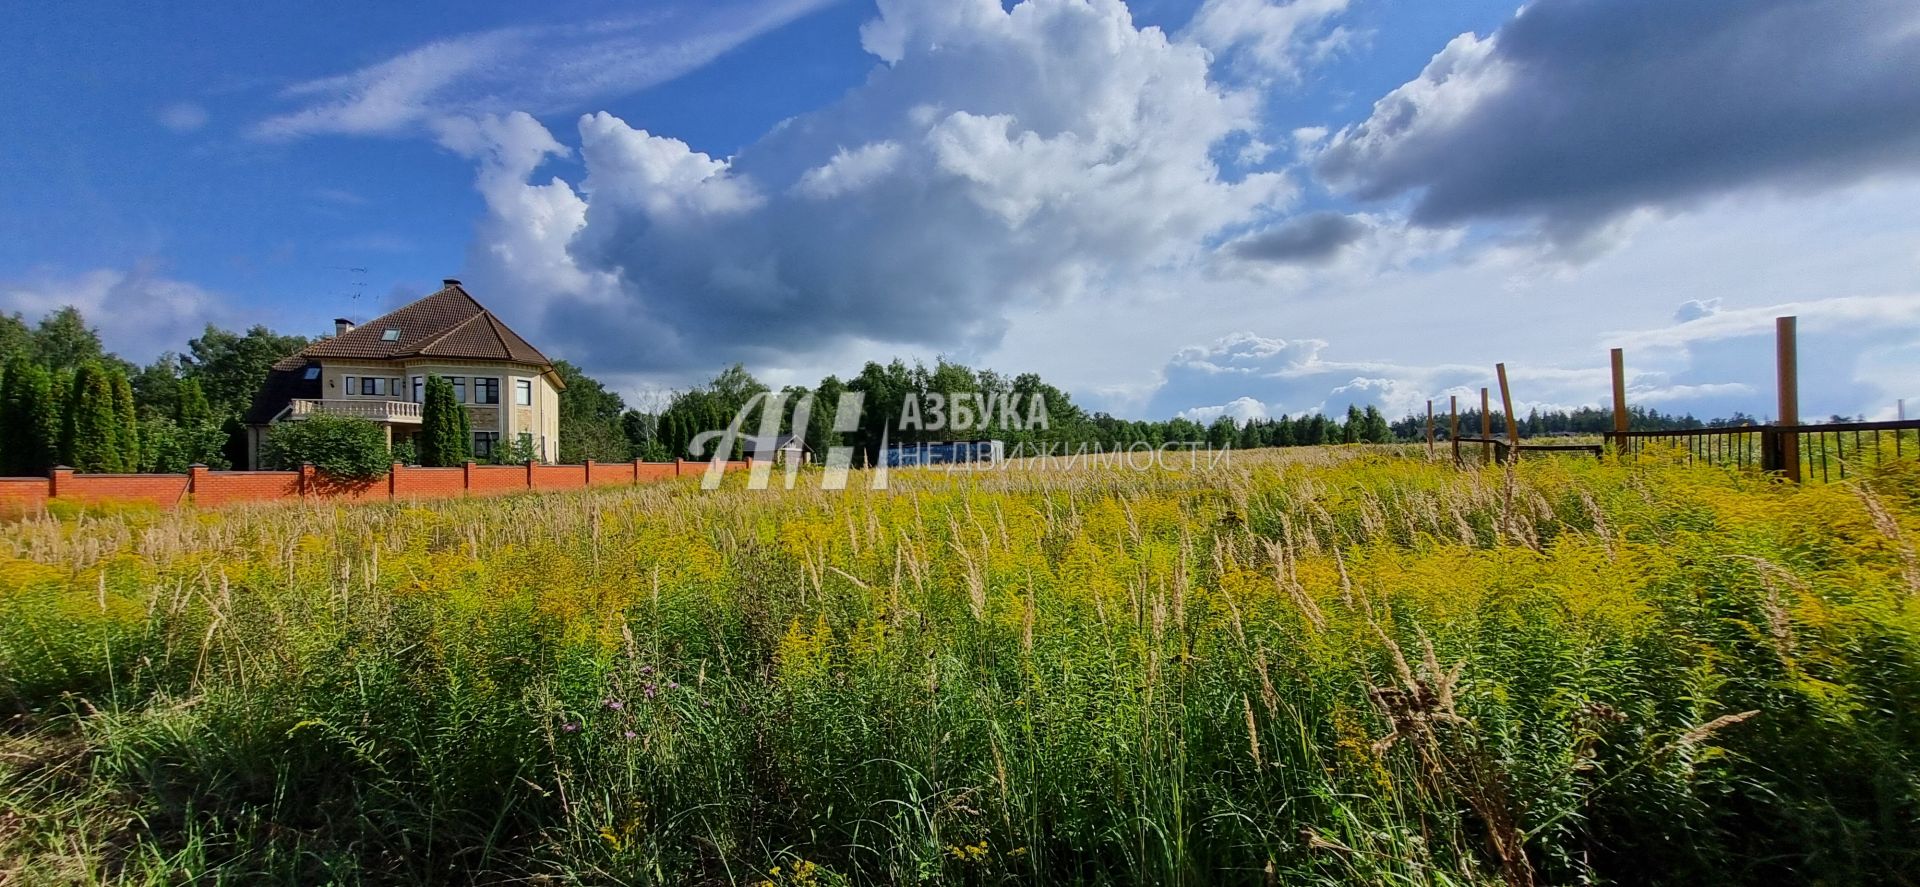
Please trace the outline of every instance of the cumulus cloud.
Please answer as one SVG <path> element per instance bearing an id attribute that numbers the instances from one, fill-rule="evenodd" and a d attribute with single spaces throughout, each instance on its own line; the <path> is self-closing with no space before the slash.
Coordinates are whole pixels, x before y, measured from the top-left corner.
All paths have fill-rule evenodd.
<path id="1" fill-rule="evenodd" d="M 215 294 L 193 284 L 161 276 L 153 267 L 143 265 L 130 270 L 98 269 L 69 276 L 48 272 L 17 281 L 0 281 L 0 311 L 21 314 L 30 323 L 65 306 L 75 307 L 98 331 L 106 348 L 132 360 L 147 361 L 167 350 L 180 350 L 188 339 L 199 334 L 208 323 L 222 323 L 230 319 L 226 303 Z"/>
<path id="2" fill-rule="evenodd" d="M 1899 0 L 1537 0 L 1488 38 L 1465 33 L 1447 45 L 1416 78 L 1377 101 L 1368 120 L 1338 131 L 1317 158 L 1318 175 L 1360 199 L 1413 195 L 1412 219 L 1421 224 L 1448 225 L 1485 217 L 1536 220 L 1556 239 L 1572 243 L 1636 209 L 1680 210 L 1720 193 L 1753 186 L 1814 190 L 1888 174 L 1920 171 L 1920 6 Z"/>
<path id="3" fill-rule="evenodd" d="M 184 101 L 163 106 L 156 113 L 156 118 L 161 125 L 176 133 L 184 134 L 200 129 L 208 122 L 209 116 L 205 108 L 197 103 Z"/>
<path id="4" fill-rule="evenodd" d="M 511 27 L 466 34 L 425 44 L 354 71 L 298 83 L 283 90 L 281 97 L 300 106 L 256 123 L 250 132 L 261 139 L 284 140 L 322 134 L 387 135 L 415 133 L 446 117 L 526 111 L 542 113 L 573 109 L 593 99 L 637 92 L 696 70 L 734 47 L 827 4 L 831 0 L 718 0 L 618 19 L 560 25 Z"/>
<path id="5" fill-rule="evenodd" d="M 1243 425 L 1250 420 L 1270 418 L 1270 415 L 1265 405 L 1255 398 L 1242 396 L 1222 405 L 1196 407 L 1180 411 L 1177 416 L 1203 424 L 1209 424 L 1224 415 L 1233 419 L 1237 425 Z"/>
<path id="6" fill-rule="evenodd" d="M 583 180 L 532 182 L 538 163 L 568 150 L 525 114 L 482 118 L 441 127 L 441 143 L 481 160 L 479 186 L 490 208 L 474 250 L 473 275 L 513 292 L 545 297 L 543 334 L 613 371 L 673 370 L 823 352 L 856 340 L 939 348 L 979 348 L 999 340 L 1008 310 L 1108 292 L 1145 269 L 1179 267 L 1203 256 L 1219 233 L 1272 214 L 1295 190 L 1280 173 L 1228 177 L 1214 163 L 1215 147 L 1255 130 L 1253 97 L 1214 82 L 1205 49 L 1135 25 L 1118 0 L 1031 0 L 1006 10 L 995 0 L 931 3 L 881 0 L 879 17 L 861 30 L 863 46 L 883 62 L 863 84 L 827 108 L 786 121 L 732 158 L 714 157 L 606 114 L 587 115 L 578 123 Z"/>

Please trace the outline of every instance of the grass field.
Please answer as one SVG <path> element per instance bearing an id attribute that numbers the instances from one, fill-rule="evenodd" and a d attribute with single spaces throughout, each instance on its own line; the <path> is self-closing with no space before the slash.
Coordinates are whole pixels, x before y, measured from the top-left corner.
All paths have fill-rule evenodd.
<path id="1" fill-rule="evenodd" d="M 203 512 L 65 515 L 0 526 L 0 883 L 502 882 L 826 885 L 848 883 L 1915 883 L 1920 861 L 1920 472 L 1798 488 L 1714 469 L 1569 458 L 1480 470 L 1354 447 L 1247 456 L 1196 471 L 1061 470 L 962 475 L 893 472 L 891 492 L 700 490 L 691 480 L 647 488 L 392 507 L 287 506 Z"/>

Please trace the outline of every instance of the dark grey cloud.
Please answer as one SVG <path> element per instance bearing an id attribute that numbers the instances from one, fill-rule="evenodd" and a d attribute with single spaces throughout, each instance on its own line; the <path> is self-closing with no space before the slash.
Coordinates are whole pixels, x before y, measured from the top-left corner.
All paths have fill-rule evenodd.
<path id="1" fill-rule="evenodd" d="M 1339 212 L 1325 211 L 1303 215 L 1239 239 L 1230 246 L 1231 252 L 1240 258 L 1282 264 L 1316 265 L 1330 262 L 1341 249 L 1363 237 L 1370 229 L 1364 222 Z"/>
<path id="2" fill-rule="evenodd" d="M 1315 164 L 1322 179 L 1356 197 L 1379 200 L 1414 193 L 1413 221 L 1433 226 L 1491 217 L 1537 219 L 1556 235 L 1576 237 L 1624 212 L 1643 207 L 1676 208 L 1733 189 L 1760 186 L 1813 191 L 1895 171 L 1920 171 L 1920 2 L 1888 0 L 1536 0 L 1488 39 L 1463 34 L 1436 56 L 1420 76 L 1377 102 L 1369 119 L 1337 134 Z"/>

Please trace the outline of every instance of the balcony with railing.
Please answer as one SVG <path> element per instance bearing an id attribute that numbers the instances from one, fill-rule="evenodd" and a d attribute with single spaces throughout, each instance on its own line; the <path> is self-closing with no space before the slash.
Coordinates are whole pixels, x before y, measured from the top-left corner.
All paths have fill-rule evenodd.
<path id="1" fill-rule="evenodd" d="M 402 401 L 347 399 L 296 399 L 291 401 L 283 418 L 298 420 L 317 413 L 324 413 L 330 415 L 363 418 L 379 422 L 411 424 L 419 424 L 422 420 L 422 404 Z"/>

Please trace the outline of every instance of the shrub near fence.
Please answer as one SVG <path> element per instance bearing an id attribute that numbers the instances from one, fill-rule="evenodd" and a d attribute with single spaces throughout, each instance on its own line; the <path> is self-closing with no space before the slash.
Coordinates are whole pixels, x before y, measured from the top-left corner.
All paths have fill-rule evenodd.
<path id="1" fill-rule="evenodd" d="M 297 471 L 217 471 L 194 465 L 186 474 L 83 474 L 64 467 L 55 468 L 47 478 L 0 478 L 0 513 L 37 511 L 53 500 L 87 504 L 142 503 L 168 508 L 187 503 L 204 508 L 236 503 L 308 498 L 366 502 L 445 498 L 649 483 L 704 471 L 706 463 L 679 461 L 670 463 L 588 463 L 581 465 L 467 465 L 451 468 L 425 468 L 395 464 L 386 476 L 364 481 L 331 478 L 308 465 Z M 730 460 L 723 466 L 728 472 L 748 468 L 751 462 Z"/>

